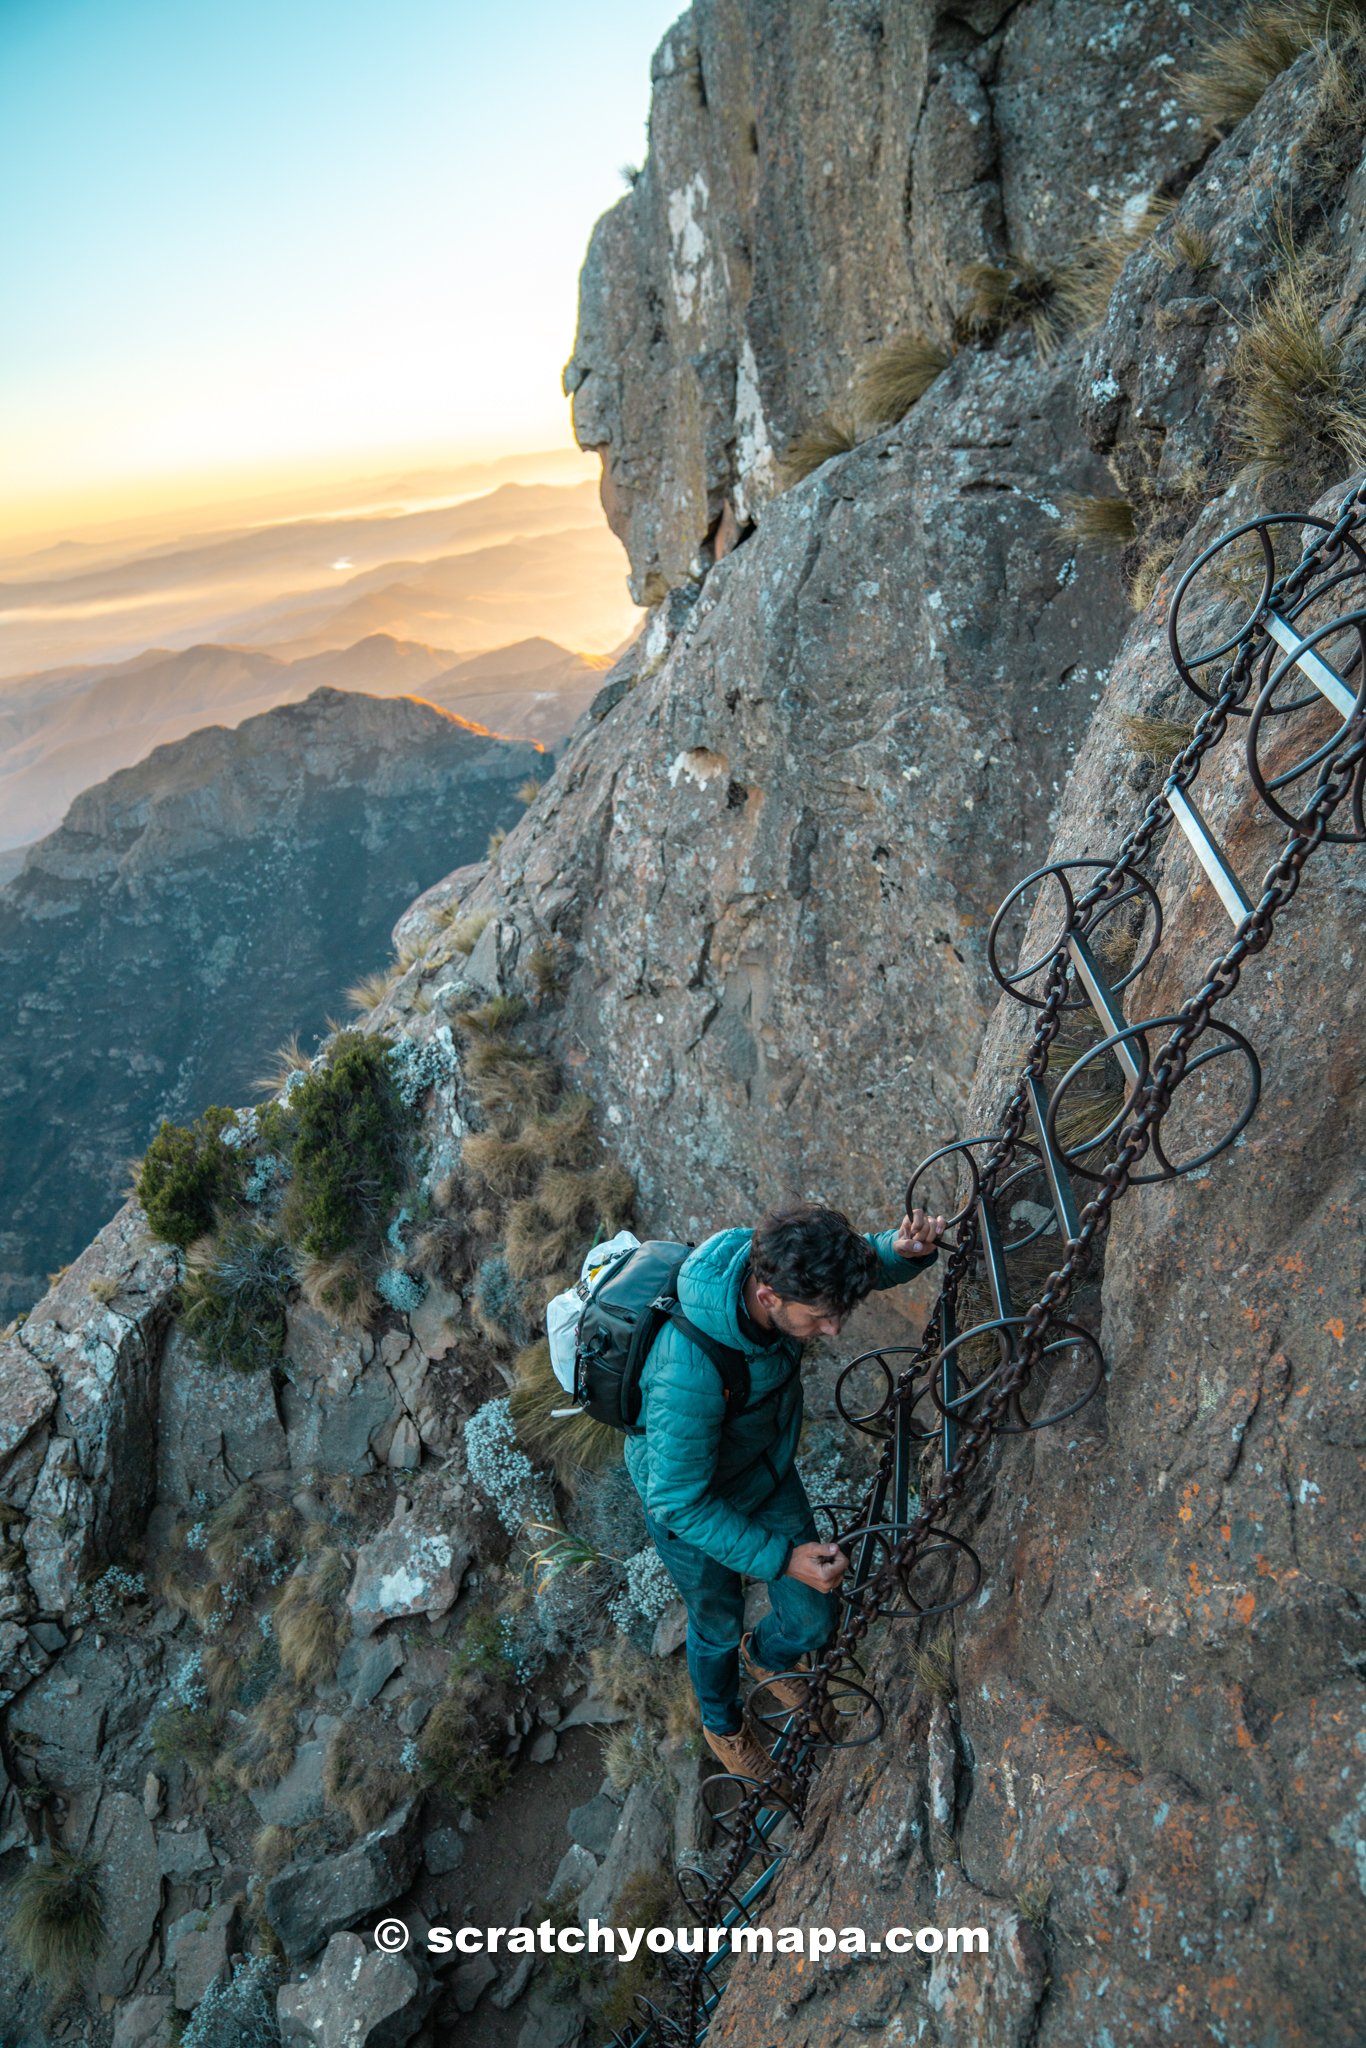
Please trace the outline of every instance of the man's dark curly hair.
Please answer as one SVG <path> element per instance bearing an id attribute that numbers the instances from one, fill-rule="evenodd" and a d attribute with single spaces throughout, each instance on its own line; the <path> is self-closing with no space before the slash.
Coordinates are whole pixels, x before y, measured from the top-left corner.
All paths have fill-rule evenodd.
<path id="1" fill-rule="evenodd" d="M 754 1231 L 750 1262 L 754 1279 L 769 1286 L 786 1301 L 821 1308 L 832 1314 L 846 1315 L 872 1290 L 878 1271 L 878 1259 L 868 1240 L 855 1231 L 843 1212 L 811 1204 L 798 1204 L 772 1209 L 760 1221 Z"/>

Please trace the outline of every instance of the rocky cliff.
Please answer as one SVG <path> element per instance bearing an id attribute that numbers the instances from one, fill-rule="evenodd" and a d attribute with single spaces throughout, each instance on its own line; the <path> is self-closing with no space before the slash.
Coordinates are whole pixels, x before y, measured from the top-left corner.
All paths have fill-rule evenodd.
<path id="1" fill-rule="evenodd" d="M 416 699 L 383 700 L 327 689 L 229 729 L 210 726 L 96 785 L 73 803 L 61 828 L 30 849 L 22 873 L 0 893 L 0 972 L 8 993 L 0 1069 L 0 1134 L 5 1222 L 0 1237 L 0 1318 L 32 1304 L 48 1272 L 79 1249 L 123 1194 L 131 1159 L 141 1154 L 162 1117 L 183 1118 L 212 1100 L 243 1101 L 278 1043 L 295 1031 L 316 1035 L 352 980 L 382 960 L 395 913 L 442 871 L 485 850 L 490 833 L 520 816 L 516 788 L 545 769 L 537 747 L 498 740 Z"/>
<path id="2" fill-rule="evenodd" d="M 1165 645 L 1175 582 L 1209 538 L 1269 505 L 1329 504 L 1360 474 L 1363 227 L 1361 54 L 1312 8 L 1254 49 L 1236 11 L 973 4 L 754 8 L 707 0 L 660 47 L 649 163 L 593 240 L 569 382 L 651 620 L 497 856 L 443 877 L 402 916 L 396 970 L 357 1044 L 337 1039 L 229 1137 L 186 1133 L 181 1156 L 221 1191 L 208 1251 L 154 1247 L 137 1206 L 122 1211 L 0 1352 L 6 1775 L 1 1841 L 25 1909 L 53 1844 L 120 1902 L 92 1984 L 115 2019 L 17 1987 L 0 2011 L 16 2039 L 161 2044 L 181 2013 L 197 2048 L 225 2012 L 280 2040 L 566 2048 L 623 2022 L 647 1976 L 488 1960 L 436 1971 L 365 1947 L 372 1920 L 670 1919 L 673 1862 L 715 1863 L 672 1613 L 615 1464 L 553 1430 L 538 1316 L 583 1243 L 631 1210 L 644 1227 L 696 1235 L 784 1193 L 816 1192 L 884 1221 L 925 1151 L 996 1123 L 1028 1022 L 987 973 L 985 924 L 1028 866 L 1112 849 L 1193 722 Z M 960 1512 L 984 1585 L 950 1622 L 875 1631 L 868 1677 L 888 1709 L 883 1741 L 830 1759 L 763 1916 L 772 1924 L 986 1926 L 990 1957 L 741 1958 L 711 2028 L 719 2042 L 1002 2044 L 1208 2040 L 1248 2048 L 1356 2038 L 1363 1906 L 1358 1347 L 1363 1330 L 1359 849 L 1327 847 L 1228 1010 L 1263 1058 L 1262 1114 L 1209 1173 L 1127 1197 L 1084 1301 L 1110 1371 L 1074 1424 L 994 1451 Z M 1168 918 L 1163 946 L 1124 1000 L 1161 1013 L 1196 986 L 1228 923 L 1174 833 L 1151 865 Z M 374 1172 L 344 1257 L 321 1255 L 320 1134 L 350 1075 Z M 1250 884 L 1277 843 L 1229 743 L 1202 784 L 1210 816 Z M 827 1499 L 859 1489 L 859 1455 L 829 1425 L 833 1357 L 813 1361 L 806 1476 Z M 223 1304 L 251 1248 L 261 1289 L 250 1374 Z"/>

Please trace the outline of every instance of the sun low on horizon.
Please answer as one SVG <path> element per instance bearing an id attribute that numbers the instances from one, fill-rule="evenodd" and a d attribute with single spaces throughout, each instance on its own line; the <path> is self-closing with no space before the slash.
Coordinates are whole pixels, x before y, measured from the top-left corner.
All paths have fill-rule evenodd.
<path id="1" fill-rule="evenodd" d="M 592 476 L 594 464 L 576 455 L 559 373 L 573 346 L 577 277 L 594 221 L 622 195 L 621 167 L 644 157 L 651 53 L 679 10 L 674 1 L 588 0 L 570 17 L 544 0 L 501 11 L 437 0 L 400 0 L 381 15 L 355 0 L 245 0 L 233 9 L 145 0 L 6 0 L 0 6 L 0 156 L 10 317 L 0 328 L 0 542 L 7 553 L 117 523 L 219 504 L 299 504 L 362 477 L 415 476 L 542 452 L 565 480 Z"/>

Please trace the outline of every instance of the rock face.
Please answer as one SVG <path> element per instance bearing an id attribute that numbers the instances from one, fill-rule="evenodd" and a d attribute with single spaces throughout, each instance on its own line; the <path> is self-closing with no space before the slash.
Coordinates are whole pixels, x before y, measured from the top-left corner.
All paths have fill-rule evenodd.
<path id="1" fill-rule="evenodd" d="M 1295 2045 L 1354 2033 L 1360 2021 L 1354 1958 L 1366 1921 L 1361 1872 L 1361 1448 L 1366 1421 L 1360 1379 L 1341 1365 L 1365 1335 L 1362 1134 L 1366 1031 L 1360 987 L 1360 849 L 1319 852 L 1272 942 L 1218 1011 L 1254 1042 L 1266 1074 L 1261 1112 L 1237 1147 L 1202 1175 L 1134 1192 L 1119 1206 L 1105 1257 L 1102 1334 L 1108 1384 L 1073 1423 L 1001 1451 L 962 1525 L 984 1558 L 984 1592 L 954 1619 L 955 1691 L 950 1710 L 916 1692 L 901 1631 L 886 1632 L 870 1680 L 891 1709 L 885 1745 L 834 1761 L 770 1916 L 776 1922 L 985 1926 L 993 1967 L 937 1956 L 929 1973 L 888 1963 L 794 1977 L 775 1961 L 740 1965 L 712 2032 L 737 2045 L 782 2017 L 783 2039 L 813 2047 L 852 2029 L 915 2023 L 917 2040 L 1002 2043 L 1176 2037 Z M 1200 513 L 1122 654 L 1072 775 L 1050 859 L 1102 854 L 1116 845 L 1156 783 L 1125 718 L 1183 715 L 1164 630 L 1174 574 L 1213 538 L 1267 505 L 1247 475 Z M 1218 447 L 1218 410 L 1185 408 L 1175 387 L 1161 422 L 1145 412 L 1142 389 L 1158 390 L 1147 347 L 1176 288 L 1155 249 L 1134 257 L 1111 306 L 1124 403 L 1091 409 L 1092 429 L 1138 465 L 1141 429 L 1157 429 L 1151 451 Z M 1255 227 L 1304 134 L 1311 80 L 1303 63 L 1278 84 L 1192 187 L 1176 224 L 1208 222 L 1213 193 L 1232 248 L 1258 248 Z M 1175 830 L 1149 865 L 1168 919 L 1161 951 L 1124 1000 L 1129 1017 L 1175 1011 L 1231 936 L 1228 920 Z M 1201 777 L 1201 803 L 1253 898 L 1283 836 L 1250 791 L 1238 731 Z M 1328 218 L 1341 221 L 1323 318 L 1328 333 L 1350 331 L 1365 248 L 1352 185 L 1327 181 Z M 991 1129 L 1016 1071 L 1028 1019 L 1005 999 L 989 1029 L 966 1124 Z M 1303 503 L 1306 474 L 1329 514 L 1351 483 L 1324 449 L 1302 440 L 1281 502 Z M 1220 391 L 1227 350 L 1208 322 L 1178 360 L 1188 397 Z"/>
<path id="2" fill-rule="evenodd" d="M 410 1802 L 340 1856 L 289 1865 L 268 1885 L 265 1909 L 290 1958 L 309 1958 L 325 1945 L 332 1934 L 368 1914 L 375 1913 L 405 1891 L 414 1874 L 420 1853 L 420 1802 Z"/>
<path id="3" fill-rule="evenodd" d="M 45 1271 L 73 1255 L 117 1204 L 131 1156 L 141 1154 L 163 1115 L 182 1122 L 212 1101 L 246 1101 L 274 1046 L 296 1029 L 318 1031 L 352 977 L 383 958 L 394 915 L 439 873 L 483 850 L 491 830 L 520 813 L 514 791 L 544 763 L 537 747 L 492 738 L 431 706 L 326 689 L 229 730 L 208 727 L 80 796 L 60 829 L 30 850 L 23 872 L 0 893 L 0 976 L 9 990 L 0 1067 L 0 1133 L 5 1221 L 0 1237 L 0 1322 L 37 1298 Z"/>
<path id="4" fill-rule="evenodd" d="M 470 904 L 500 908 L 467 969 L 493 985 L 516 977 L 512 930 L 578 942 L 558 1041 L 568 1059 L 587 1057 L 615 1135 L 655 1212 L 688 1237 L 742 1217 L 767 1201 L 821 1190 L 874 1220 L 896 1203 L 908 1131 L 933 1131 L 958 1114 L 986 1018 L 981 950 L 990 913 L 1014 874 L 1043 856 L 1064 765 L 1093 712 L 1125 613 L 1117 576 L 1060 537 L 1060 496 L 1105 481 L 1077 435 L 1070 359 L 1042 366 L 1019 339 L 996 354 L 963 353 L 913 415 L 772 503 L 755 538 L 714 570 L 653 675 L 646 646 L 631 690 L 572 741 L 562 767 Z"/>
<path id="5" fill-rule="evenodd" d="M 165 1246 L 148 1246 L 139 1211 L 129 1204 L 95 1239 L 19 1332 L 0 1340 L 0 1485 L 5 1500 L 27 1516 L 24 1539 L 27 1592 L 17 1577 L 0 1623 L 0 1647 L 32 1604 L 52 1614 L 64 1612 L 89 1568 L 112 1551 L 125 1552 L 155 1494 L 155 1464 L 145 1453 L 154 1436 L 161 1343 L 179 1270 L 177 1256 Z M 89 1284 L 98 1277 L 103 1299 L 92 1295 Z"/>
<path id="6" fill-rule="evenodd" d="M 1265 480 L 1236 468 L 1232 326 L 1287 255 L 1267 246 L 1278 219 L 1321 218 L 1322 329 L 1355 365 L 1366 250 L 1360 169 L 1366 108 L 1322 97 L 1328 59 L 1311 51 L 1209 158 L 1169 91 L 1196 20 L 1179 9 L 803 4 L 795 12 L 698 5 L 661 51 L 651 167 L 599 233 L 585 279 L 580 425 L 600 442 L 654 616 L 601 691 L 559 770 L 491 864 L 454 869 L 408 908 L 397 934 L 414 956 L 370 1021 L 413 1038 L 443 1075 L 423 1113 L 423 1177 L 448 1181 L 481 1100 L 453 1048 L 452 1021 L 493 993 L 528 997 L 518 1061 L 538 1042 L 585 1079 L 642 1191 L 643 1226 L 695 1235 L 783 1194 L 818 1193 L 884 1222 L 929 1147 L 997 1124 L 1029 1020 L 986 976 L 984 924 L 1006 888 L 1036 861 L 1110 851 L 1157 785 L 1134 720 L 1190 718 L 1164 644 L 1174 578 L 1211 537 L 1267 504 Z M 961 1512 L 985 1581 L 952 1622 L 874 1631 L 863 1648 L 888 1720 L 883 1741 L 830 1758 L 764 1913 L 773 1924 L 982 1929 L 989 1953 L 738 1958 L 708 2039 L 811 2048 L 862 2036 L 935 2048 L 1071 2048 L 1075 2042 L 1215 2040 L 1234 2048 L 1356 2039 L 1366 1858 L 1361 1605 L 1363 1070 L 1360 850 L 1326 848 L 1228 1008 L 1266 1069 L 1262 1115 L 1211 1172 L 1122 1202 L 1094 1293 L 1110 1377 L 1073 1423 L 999 1448 Z M 130 1206 L 0 1349 L 0 1655 L 6 1740 L 0 1851 L 18 1864 L 31 1837 L 94 1844 L 121 1887 L 104 1981 L 130 2043 L 157 2002 L 221 1983 L 239 1892 L 285 1949 L 278 2008 L 286 2039 L 384 2043 L 489 2029 L 528 2048 L 563 2048 L 584 2022 L 544 1975 L 455 1965 L 429 2019 L 426 1974 L 370 1944 L 382 1911 L 422 1928 L 464 1917 L 492 1831 L 436 1786 L 420 1813 L 408 1747 L 431 1727 L 516 1763 L 495 1850 L 527 1847 L 526 1808 L 548 1813 L 586 1725 L 638 1719 L 602 1673 L 574 1708 L 512 1686 L 486 1726 L 463 1721 L 494 1645 L 466 1630 L 494 1596 L 525 1473 L 480 1480 L 465 1422 L 501 1383 L 484 1315 L 484 1226 L 439 1202 L 429 1294 L 360 1335 L 295 1302 L 278 1386 L 213 1386 L 171 1318 L 179 1261 L 147 1247 Z M 963 348 L 912 411 L 776 498 L 726 404 L 725 335 L 772 378 L 768 419 L 840 395 L 894 221 L 913 254 L 885 296 L 893 326 L 948 319 L 960 247 L 1056 265 L 1105 200 L 1144 196 L 1165 179 L 1180 207 L 1124 265 L 1103 324 L 1042 358 L 1023 325 Z M 244 1873 L 171 1722 L 154 1753 L 144 1708 L 235 1677 L 170 1605 L 105 1638 L 76 1589 L 149 1526 L 233 1553 L 236 1488 L 257 1477 L 295 1545 L 273 1653 L 295 1660 L 312 1596 L 348 1603 L 351 1638 L 259 1722 L 245 1692 L 221 1770 L 271 1762 L 250 1787 L 270 1868 Z M 709 1850 L 697 1762 L 660 1740 L 662 1761 L 621 1803 L 579 1785 L 539 1845 L 566 1912 L 625 1913 L 661 1868 Z M 1229 927 L 1174 834 L 1150 864 L 1168 916 L 1163 948 L 1124 999 L 1130 1017 L 1177 1007 Z M 1079 555 L 1064 536 L 1064 494 L 1114 491 L 1113 475 L 1173 558 L 1135 622 L 1117 560 Z M 1248 792 L 1235 731 L 1201 778 L 1202 802 L 1251 890 L 1277 841 Z M 1312 433 L 1292 445 L 1286 503 L 1335 502 L 1345 462 Z M 445 933 L 452 913 L 488 913 L 468 956 Z M 18 2002 L 2 2018 L 24 2048 L 43 2039 Z M 748 187 L 739 173 L 751 104 L 759 150 Z M 718 243 L 719 190 L 743 225 Z"/>
<path id="7" fill-rule="evenodd" d="M 774 492 L 778 458 L 794 433 L 849 397 L 851 381 L 869 354 L 896 335 L 923 329 L 945 340 L 964 303 L 963 266 L 1008 255 L 1053 270 L 1125 208 L 1135 214 L 1202 152 L 1199 124 L 1179 100 L 1173 80 L 1210 24 L 1237 12 L 1224 0 L 1200 13 L 1172 0 L 1141 8 L 1057 0 L 833 5 L 817 0 L 775 10 L 759 0 L 698 0 L 662 41 L 653 63 L 649 156 L 632 190 L 597 226 L 583 270 L 578 337 L 565 375 L 580 443 L 603 454 L 603 506 L 629 553 L 636 601 L 656 605 L 673 586 L 699 579 Z"/>
<path id="8" fill-rule="evenodd" d="M 285 2043 L 313 2043 L 319 2048 L 397 2048 L 417 2032 L 434 1989 L 405 1956 L 378 1953 L 357 1935 L 339 1933 L 332 1938 L 318 1967 L 303 1983 L 284 1987 L 278 2003 L 282 2037 Z"/>

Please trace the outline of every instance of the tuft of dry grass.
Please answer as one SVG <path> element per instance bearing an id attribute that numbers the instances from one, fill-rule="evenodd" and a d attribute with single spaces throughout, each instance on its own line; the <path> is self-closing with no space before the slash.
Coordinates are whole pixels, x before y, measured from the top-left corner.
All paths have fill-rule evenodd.
<path id="1" fill-rule="evenodd" d="M 466 1071 L 485 1112 L 541 1113 L 550 1108 L 557 1092 L 557 1078 L 551 1062 L 520 1041 L 493 1038 L 473 1041 L 466 1055 Z"/>
<path id="2" fill-rule="evenodd" d="M 519 1353 L 515 1362 L 516 1382 L 509 1396 L 509 1411 L 519 1441 L 533 1457 L 552 1465 L 561 1484 L 568 1485 L 621 1459 L 622 1434 L 583 1415 L 556 1418 L 551 1411 L 568 1405 L 568 1396 L 553 1374 L 547 1340 L 542 1338 Z"/>
<path id="3" fill-rule="evenodd" d="M 1022 1886 L 1015 1896 L 1016 1907 L 1021 1917 L 1032 1925 L 1042 1928 L 1045 1923 L 1052 1893 L 1051 1883 L 1043 1879 L 1033 1879 Z"/>
<path id="4" fill-rule="evenodd" d="M 252 1858 L 255 1869 L 265 1880 L 273 1877 L 294 1858 L 294 1836 L 292 1830 L 280 1824 L 270 1824 L 257 1831 L 252 1844 Z"/>
<path id="5" fill-rule="evenodd" d="M 860 419 L 869 425 L 899 422 L 921 399 L 952 360 L 952 351 L 922 333 L 912 333 L 892 340 L 866 362 L 859 375 L 856 394 Z"/>
<path id="6" fill-rule="evenodd" d="M 357 1836 L 372 1832 L 404 1797 L 408 1787 L 405 1777 L 373 1761 L 366 1761 L 355 1729 L 343 1722 L 332 1734 L 324 1757 L 323 1790 L 326 1803 L 345 1812 Z"/>
<path id="7" fill-rule="evenodd" d="M 109 1305 L 118 1295 L 121 1290 L 122 1282 L 117 1276 L 110 1274 L 98 1274 L 89 1281 L 88 1291 L 92 1298 L 103 1305 Z"/>
<path id="8" fill-rule="evenodd" d="M 589 1661 L 593 1692 L 629 1712 L 635 1724 L 660 1741 L 681 1742 L 695 1735 L 698 1723 L 697 1704 L 682 1656 L 658 1659 L 637 1650 L 627 1637 L 618 1635 L 603 1647 L 592 1650 Z"/>
<path id="9" fill-rule="evenodd" d="M 1234 430 L 1240 450 L 1263 475 L 1288 467 L 1309 447 L 1344 456 L 1354 466 L 1366 461 L 1366 402 L 1350 372 L 1343 342 L 1326 334 L 1320 319 L 1329 299 L 1312 260 L 1287 245 L 1283 265 L 1243 330 L 1231 367 L 1235 389 Z"/>
<path id="10" fill-rule="evenodd" d="M 281 1093 L 293 1073 L 311 1071 L 311 1060 L 301 1049 L 297 1033 L 293 1033 L 273 1054 L 274 1065 L 250 1085 L 267 1096 L 275 1096 Z"/>
<path id="11" fill-rule="evenodd" d="M 418 1739 L 419 1753 L 427 1778 L 455 1804 L 473 1806 L 484 1805 L 503 1788 L 511 1771 L 508 1761 L 492 1754 L 488 1732 L 483 1726 L 475 1704 L 473 1679 L 461 1678 L 442 1696 L 424 1723 Z"/>
<path id="12" fill-rule="evenodd" d="M 461 1160 L 468 1171 L 494 1195 L 507 1199 L 526 1190 L 542 1167 L 544 1156 L 541 1144 L 531 1128 L 526 1126 L 515 1136 L 506 1136 L 494 1130 L 468 1135 L 462 1143 Z"/>
<path id="13" fill-rule="evenodd" d="M 913 1673 L 920 1690 L 932 1698 L 949 1700 L 956 1690 L 954 1667 L 954 1642 L 951 1630 L 944 1630 L 930 1644 L 912 1648 L 910 1655 Z"/>
<path id="14" fill-rule="evenodd" d="M 1151 762 L 1160 771 L 1189 743 L 1194 731 L 1194 720 L 1184 722 L 1174 719 L 1125 713 L 1120 715 L 1119 724 L 1128 743 L 1135 753 Z"/>
<path id="15" fill-rule="evenodd" d="M 70 1991 L 84 1979 L 106 1945 L 107 1933 L 103 1895 L 94 1858 L 55 1851 L 47 1861 L 30 1862 L 16 1877 L 9 1890 L 11 1909 L 5 1942 L 22 1969 L 37 1982 L 59 1992 Z"/>
<path id="16" fill-rule="evenodd" d="M 1358 0 L 1248 0 L 1234 25 L 1213 37 L 1187 76 L 1177 82 L 1182 96 L 1213 132 L 1228 132 L 1253 111 L 1275 79 L 1334 27 L 1345 27 L 1360 10 Z"/>
<path id="17" fill-rule="evenodd" d="M 1210 235 L 1190 222 L 1178 220 L 1173 226 L 1171 241 L 1176 254 L 1193 272 L 1198 273 L 1211 265 L 1214 260 L 1214 246 Z"/>
<path id="18" fill-rule="evenodd" d="M 498 827 L 490 835 L 487 843 L 486 856 L 490 861 L 494 860 L 500 851 L 508 836 L 506 828 Z"/>
<path id="19" fill-rule="evenodd" d="M 490 910 L 453 916 L 442 920 L 447 924 L 447 942 L 453 951 L 468 956 L 480 935 L 492 919 L 493 914 Z M 455 911 L 456 906 L 448 906 L 448 910 Z"/>
<path id="20" fill-rule="evenodd" d="M 223 1760 L 226 1773 L 242 1791 L 278 1785 L 294 1762 L 297 1740 L 296 1711 L 300 1703 L 298 1694 L 288 1688 L 276 1687 L 252 1709 L 241 1732 Z"/>
<path id="21" fill-rule="evenodd" d="M 261 1498 L 259 1488 L 249 1480 L 240 1485 L 229 1498 L 211 1513 L 205 1525 L 204 1555 L 211 1568 L 224 1579 L 231 1577 L 241 1563 L 246 1549 L 256 1533 L 260 1518 Z"/>
<path id="22" fill-rule="evenodd" d="M 528 806 L 534 803 L 542 791 L 545 783 L 534 777 L 528 777 L 519 787 L 515 793 L 518 801 Z"/>
<path id="23" fill-rule="evenodd" d="M 347 1254 L 335 1259 L 305 1259 L 299 1267 L 300 1290 L 306 1305 L 332 1319 L 342 1330 L 365 1331 L 372 1326 L 380 1312 L 380 1303 L 362 1264 L 354 1255 Z"/>
<path id="24" fill-rule="evenodd" d="M 1138 535 L 1133 504 L 1123 496 L 1071 495 L 1064 500 L 1064 515 L 1061 532 L 1079 547 L 1094 548 L 1123 548 L 1131 544 Z"/>
<path id="25" fill-rule="evenodd" d="M 1145 550 L 1131 581 L 1129 596 L 1134 612 L 1142 613 L 1153 600 L 1160 580 L 1171 564 L 1177 543 L 1169 537 L 1164 537 Z"/>
<path id="26" fill-rule="evenodd" d="M 857 426 L 851 418 L 841 412 L 831 412 L 821 416 L 811 425 L 797 433 L 788 443 L 779 466 L 779 488 L 787 489 L 804 480 L 834 457 L 852 451 L 858 444 Z"/>
<path id="27" fill-rule="evenodd" d="M 584 1226 L 572 1220 L 557 1223 L 547 1211 L 536 1194 L 513 1203 L 507 1212 L 504 1252 L 509 1272 L 519 1282 L 537 1279 L 555 1270 L 571 1265 L 588 1248 Z"/>
<path id="28" fill-rule="evenodd" d="M 343 1554 L 332 1545 L 326 1545 L 315 1554 L 307 1570 L 298 1570 L 286 1580 L 273 1611 L 273 1630 L 283 1668 L 296 1683 L 312 1688 L 332 1678 L 346 1636 L 337 1612 L 349 1579 L 349 1569 Z"/>
<path id="29" fill-rule="evenodd" d="M 980 261 L 967 265 L 960 274 L 969 295 L 960 326 L 968 338 L 992 340 L 1014 325 L 1028 325 L 1039 354 L 1046 359 L 1056 348 L 1069 313 L 1066 295 L 1069 273 L 1053 273 L 1024 259 L 1009 257 L 1002 263 Z"/>
<path id="30" fill-rule="evenodd" d="M 377 1008 L 397 984 L 403 970 L 396 961 L 387 968 L 370 973 L 345 990 L 345 998 L 357 1014 L 366 1014 Z"/>
<path id="31" fill-rule="evenodd" d="M 1058 297 L 1070 320 L 1085 331 L 1098 326 L 1105 318 L 1116 283 L 1130 257 L 1147 242 L 1173 209 L 1171 200 L 1151 200 L 1136 217 L 1123 210 L 1113 212 L 1103 229 L 1084 240 L 1073 262 L 1058 276 Z"/>
<path id="32" fill-rule="evenodd" d="M 1319 146 L 1331 145 L 1338 137 L 1357 137 L 1366 122 L 1366 9 L 1359 0 L 1349 0 L 1341 16 L 1333 18 L 1329 28 L 1335 31 L 1345 23 L 1347 34 L 1332 33 L 1325 42 L 1316 93 L 1314 129 Z"/>
<path id="33" fill-rule="evenodd" d="M 527 960 L 528 971 L 539 998 L 543 1002 L 557 1000 L 564 992 L 567 980 L 568 962 L 568 950 L 560 939 L 546 941 L 534 948 Z"/>

